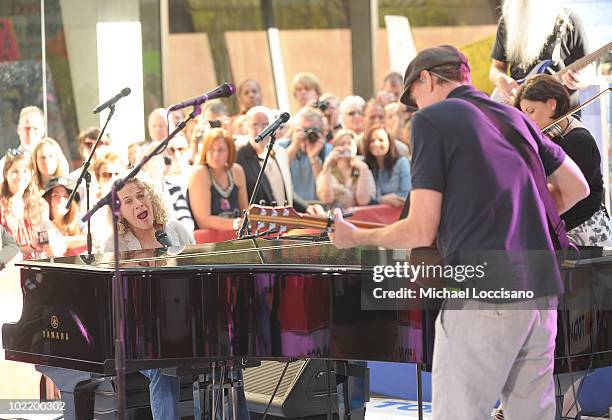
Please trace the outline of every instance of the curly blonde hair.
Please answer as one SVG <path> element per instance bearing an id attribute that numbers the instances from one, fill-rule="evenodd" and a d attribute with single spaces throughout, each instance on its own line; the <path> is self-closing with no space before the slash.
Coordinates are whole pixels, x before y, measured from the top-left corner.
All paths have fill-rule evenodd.
<path id="1" fill-rule="evenodd" d="M 131 178 L 125 182 L 125 186 L 132 184 L 136 184 L 137 188 L 143 191 L 145 195 L 151 202 L 154 219 L 154 226 L 155 230 L 163 229 L 168 220 L 168 213 L 167 208 L 160 194 L 155 189 L 153 185 L 138 178 Z M 120 234 L 126 234 L 130 229 L 129 224 L 124 217 L 120 216 L 118 228 Z"/>

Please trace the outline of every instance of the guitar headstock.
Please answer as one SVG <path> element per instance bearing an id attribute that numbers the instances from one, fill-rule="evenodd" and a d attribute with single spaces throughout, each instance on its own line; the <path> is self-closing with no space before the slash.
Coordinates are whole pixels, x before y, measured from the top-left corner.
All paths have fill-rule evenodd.
<path id="1" fill-rule="evenodd" d="M 308 216 L 300 213 L 290 206 L 278 206 L 252 205 L 247 211 L 249 219 L 251 223 L 251 227 L 254 232 L 259 232 L 270 229 L 274 229 L 280 234 L 285 234 L 289 229 L 304 228 L 309 228 L 326 229 L 328 222 L 323 218 Z"/>

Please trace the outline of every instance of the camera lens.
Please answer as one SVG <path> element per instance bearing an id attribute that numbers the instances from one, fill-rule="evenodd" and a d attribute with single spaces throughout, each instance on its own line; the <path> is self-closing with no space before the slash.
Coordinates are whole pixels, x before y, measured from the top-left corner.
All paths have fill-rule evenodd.
<path id="1" fill-rule="evenodd" d="M 307 140 L 311 143 L 315 143 L 317 142 L 319 138 L 319 134 L 316 130 L 312 129 L 307 129 L 306 132 L 306 136 Z"/>

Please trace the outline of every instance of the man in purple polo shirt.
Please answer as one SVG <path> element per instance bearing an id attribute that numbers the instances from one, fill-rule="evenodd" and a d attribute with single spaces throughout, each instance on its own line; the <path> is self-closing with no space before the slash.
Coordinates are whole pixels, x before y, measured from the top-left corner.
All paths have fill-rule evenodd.
<path id="1" fill-rule="evenodd" d="M 588 194 L 588 186 L 576 164 L 556 145 L 541 135 L 535 126 L 515 109 L 492 101 L 471 86 L 469 65 L 464 55 L 451 45 L 422 50 L 407 68 L 401 102 L 419 111 L 412 117 L 412 140 L 413 144 L 411 205 L 408 217 L 384 228 L 368 230 L 359 229 L 343 220 L 341 212 L 335 213 L 335 232 L 330 234 L 333 244 L 340 248 L 368 245 L 405 249 L 429 246 L 436 242 L 445 264 L 462 264 L 466 255 L 500 255 L 498 270 L 475 284 L 482 290 L 536 290 L 535 297 L 527 300 L 495 299 L 446 300 L 436 320 L 432 383 L 433 418 L 458 420 L 487 419 L 500 394 L 507 419 L 553 419 L 555 415 L 553 376 L 557 296 L 564 292 L 558 268 L 555 264 L 553 242 L 547 224 L 547 213 L 528 165 L 498 127 L 510 127 L 537 151 L 557 212 L 563 213 Z M 550 258 L 531 258 L 531 250 L 542 252 Z"/>

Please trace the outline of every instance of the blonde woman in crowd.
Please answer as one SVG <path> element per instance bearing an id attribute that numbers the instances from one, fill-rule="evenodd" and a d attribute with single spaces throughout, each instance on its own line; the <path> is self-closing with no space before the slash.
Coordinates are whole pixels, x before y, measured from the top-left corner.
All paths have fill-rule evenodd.
<path id="1" fill-rule="evenodd" d="M 346 129 L 342 129 L 337 132 L 332 141 L 333 149 L 327 157 L 322 170 L 317 179 L 317 193 L 323 203 L 335 207 L 347 208 L 355 206 L 367 206 L 375 196 L 376 190 L 374 179 L 366 163 L 357 157 L 357 144 L 355 132 Z"/>
<path id="2" fill-rule="evenodd" d="M 34 180 L 38 189 L 42 190 L 52 177 L 68 176 L 69 172 L 69 167 L 68 162 L 59 144 L 53 138 L 47 137 L 41 140 L 34 148 L 32 152 L 34 171 Z"/>

